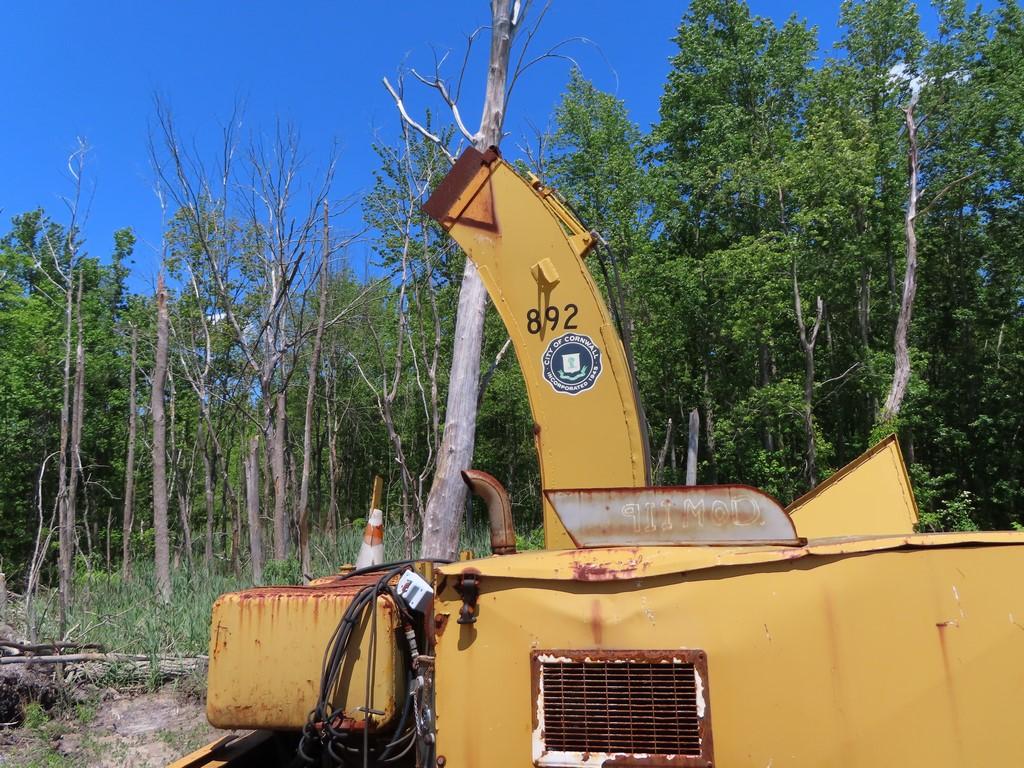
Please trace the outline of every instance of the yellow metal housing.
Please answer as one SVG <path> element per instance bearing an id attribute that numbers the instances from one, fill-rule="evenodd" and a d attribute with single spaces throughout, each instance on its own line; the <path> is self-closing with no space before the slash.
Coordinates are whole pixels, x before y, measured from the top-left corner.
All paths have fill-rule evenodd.
<path id="1" fill-rule="evenodd" d="M 810 538 L 860 535 L 913 533 L 918 520 L 917 509 L 911 485 L 896 436 L 891 435 L 790 505 L 787 509 L 802 536 Z"/>
<path id="2" fill-rule="evenodd" d="M 302 729 L 317 700 L 325 651 L 345 611 L 358 590 L 380 577 L 373 574 L 344 580 L 326 580 L 315 586 L 258 588 L 220 596 L 213 606 L 207 700 L 207 718 L 214 727 L 285 730 Z M 379 597 L 376 606 L 377 638 L 370 707 L 385 714 L 373 717 L 371 728 L 383 726 L 393 718 L 404 687 L 404 662 L 394 641 L 398 618 L 389 597 Z M 365 621 L 353 634 L 341 683 L 333 701 L 336 707 L 344 703 L 346 714 L 360 727 L 364 717 L 358 709 L 366 706 L 366 676 L 369 671 L 369 612 Z"/>
<path id="3" fill-rule="evenodd" d="M 437 753 L 449 768 L 480 766 L 523 768 L 535 764 L 537 707 L 530 655 L 554 649 L 591 649 L 632 655 L 638 650 L 694 649 L 705 652 L 716 765 L 730 768 L 776 766 L 791 768 L 917 766 L 1017 765 L 1024 752 L 1024 730 L 1017 725 L 1024 702 L 1024 595 L 1019 587 L 1024 557 L 1024 535 L 1006 533 L 837 540 L 799 547 L 647 547 L 530 553 L 442 567 L 437 613 L 436 681 Z M 476 579 L 480 588 L 475 624 L 456 624 L 463 598 L 456 589 L 464 573 Z M 643 761 L 620 760 L 616 765 L 642 765 Z"/>

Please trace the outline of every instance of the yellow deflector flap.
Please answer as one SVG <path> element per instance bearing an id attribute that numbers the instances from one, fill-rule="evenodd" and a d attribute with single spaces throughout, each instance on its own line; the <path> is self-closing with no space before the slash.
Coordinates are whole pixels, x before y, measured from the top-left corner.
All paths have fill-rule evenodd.
<path id="1" fill-rule="evenodd" d="M 896 436 L 891 435 L 837 472 L 812 491 L 793 502 L 786 510 L 791 516 L 800 535 L 809 538 L 913 533 L 918 517 L 912 489 Z"/>

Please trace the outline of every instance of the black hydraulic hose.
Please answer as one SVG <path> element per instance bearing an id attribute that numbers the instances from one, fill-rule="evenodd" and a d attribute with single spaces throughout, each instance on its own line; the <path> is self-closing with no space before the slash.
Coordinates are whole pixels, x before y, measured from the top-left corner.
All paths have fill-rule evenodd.
<path id="1" fill-rule="evenodd" d="M 396 738 L 389 742 L 378 759 L 383 760 L 389 757 L 392 750 L 399 745 L 404 737 L 402 734 L 409 714 L 412 709 L 414 698 L 412 687 L 414 676 L 410 673 L 407 677 L 407 687 L 409 691 L 396 730 Z"/>
<path id="2" fill-rule="evenodd" d="M 317 752 L 325 748 L 329 758 L 342 766 L 347 759 L 335 750 L 340 749 L 356 756 L 361 751 L 344 743 L 349 732 L 334 727 L 334 722 L 345 714 L 343 706 L 331 709 L 329 705 L 331 691 L 336 687 L 355 626 L 361 622 L 368 606 L 374 604 L 378 596 L 385 592 L 389 594 L 405 619 L 411 620 L 411 615 L 393 587 L 389 582 L 409 566 L 419 562 L 447 564 L 453 561 L 437 558 L 423 558 L 416 560 L 405 560 L 375 565 L 352 571 L 340 577 L 340 581 L 367 573 L 382 573 L 380 578 L 360 589 L 345 610 L 326 647 L 322 664 L 320 691 L 316 706 L 311 712 L 299 742 L 296 759 L 301 760 L 307 765 L 315 765 L 318 755 L 309 753 L 311 748 Z M 390 755 L 392 750 L 403 745 L 406 738 L 402 731 L 412 705 L 411 682 L 412 675 L 410 670 L 410 695 L 403 710 L 396 737 L 388 743 L 379 758 L 390 762 L 407 754 L 408 748 L 395 756 Z M 363 758 L 369 760 L 369 745 L 364 741 L 369 734 L 364 734 Z M 415 729 L 409 733 L 415 743 Z M 376 620 L 371 631 L 376 632 Z"/>

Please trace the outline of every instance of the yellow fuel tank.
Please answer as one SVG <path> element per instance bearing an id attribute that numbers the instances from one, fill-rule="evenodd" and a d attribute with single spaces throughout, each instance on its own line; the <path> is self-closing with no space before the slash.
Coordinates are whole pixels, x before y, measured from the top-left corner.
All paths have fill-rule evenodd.
<path id="1" fill-rule="evenodd" d="M 325 651 L 345 611 L 359 590 L 380 579 L 379 573 L 343 579 L 325 579 L 308 586 L 256 588 L 219 597 L 212 612 L 207 702 L 207 718 L 214 727 L 234 729 L 300 730 L 305 724 L 318 695 Z M 371 728 L 382 727 L 391 721 L 404 690 L 404 664 L 394 637 L 400 621 L 390 597 L 380 596 L 376 605 L 377 637 L 371 701 L 366 700 L 366 678 L 369 673 L 369 615 L 354 632 L 338 689 L 334 694 L 334 706 L 344 705 L 346 713 L 359 725 L 364 718 L 359 708 L 369 708 L 384 713 L 371 718 Z"/>

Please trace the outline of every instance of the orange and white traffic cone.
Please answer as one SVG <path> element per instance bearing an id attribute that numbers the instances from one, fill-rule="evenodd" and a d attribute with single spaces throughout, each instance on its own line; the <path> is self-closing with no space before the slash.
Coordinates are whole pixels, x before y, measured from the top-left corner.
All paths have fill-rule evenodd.
<path id="1" fill-rule="evenodd" d="M 355 564 L 356 569 L 382 564 L 384 560 L 383 531 L 383 514 L 380 509 L 372 508 L 364 531 L 363 540 Z"/>

